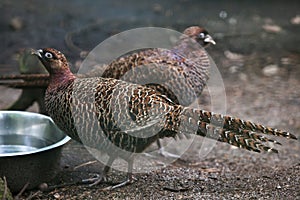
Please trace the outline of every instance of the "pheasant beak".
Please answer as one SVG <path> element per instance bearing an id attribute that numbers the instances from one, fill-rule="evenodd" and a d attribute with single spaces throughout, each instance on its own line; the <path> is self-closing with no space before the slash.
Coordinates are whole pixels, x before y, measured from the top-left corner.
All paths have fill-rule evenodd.
<path id="1" fill-rule="evenodd" d="M 40 54 L 44 51 L 41 49 L 37 50 L 32 50 L 31 54 L 34 55 L 39 56 L 37 57 L 42 58 L 42 54 Z"/>
<path id="2" fill-rule="evenodd" d="M 216 45 L 216 43 L 210 35 L 206 35 L 204 39 L 204 42 L 209 43 L 213 43 L 211 44 Z"/>

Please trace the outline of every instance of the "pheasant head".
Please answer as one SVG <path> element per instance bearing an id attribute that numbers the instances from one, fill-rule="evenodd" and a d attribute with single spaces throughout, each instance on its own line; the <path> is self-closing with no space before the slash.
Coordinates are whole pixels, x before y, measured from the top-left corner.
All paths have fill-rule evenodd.
<path id="1" fill-rule="evenodd" d="M 45 67 L 49 73 L 51 78 L 52 77 L 59 76 L 63 74 L 63 75 L 67 76 L 69 75 L 73 75 L 71 71 L 70 70 L 68 62 L 65 56 L 59 51 L 55 49 L 51 48 L 43 48 L 45 49 L 40 49 L 32 52 L 32 54 L 36 55 Z"/>
<path id="2" fill-rule="evenodd" d="M 183 33 L 189 37 L 195 39 L 198 43 L 204 47 L 209 46 L 207 45 L 211 44 L 215 45 L 216 43 L 213 39 L 204 28 L 197 26 L 192 26 L 188 28 L 183 32 Z"/>

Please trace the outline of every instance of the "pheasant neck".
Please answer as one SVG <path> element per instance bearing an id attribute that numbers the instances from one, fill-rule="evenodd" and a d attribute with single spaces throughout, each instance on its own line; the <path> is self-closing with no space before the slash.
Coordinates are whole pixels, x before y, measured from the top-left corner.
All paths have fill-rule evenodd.
<path id="1" fill-rule="evenodd" d="M 50 73 L 50 82 L 48 88 L 49 90 L 56 88 L 57 86 L 70 81 L 74 80 L 77 77 L 70 71 L 69 67 L 68 69 L 60 70 L 52 70 Z"/>
<path id="2" fill-rule="evenodd" d="M 199 51 L 201 48 L 197 42 L 192 39 L 188 37 L 185 37 L 180 39 L 173 49 L 173 51 L 180 55 L 185 56 L 189 54 L 190 52 L 195 51 Z"/>

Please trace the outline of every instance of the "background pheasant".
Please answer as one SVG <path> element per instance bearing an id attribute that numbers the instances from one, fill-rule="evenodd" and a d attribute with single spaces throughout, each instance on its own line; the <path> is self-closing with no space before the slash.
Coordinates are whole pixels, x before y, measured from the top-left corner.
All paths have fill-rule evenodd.
<path id="1" fill-rule="evenodd" d="M 259 134 L 260 133 L 288 138 L 297 139 L 295 136 L 287 132 L 267 127 L 247 121 L 232 117 L 182 106 L 175 103 L 165 95 L 151 88 L 144 86 L 130 83 L 115 79 L 98 77 L 90 78 L 78 78 L 72 74 L 69 68 L 67 60 L 63 54 L 55 49 L 48 48 L 34 52 L 38 57 L 50 74 L 50 83 L 47 89 L 45 98 L 46 108 L 48 112 L 58 126 L 70 136 L 74 139 L 84 143 L 85 145 L 102 150 L 107 153 L 110 157 L 101 177 L 94 180 L 94 184 L 99 183 L 104 177 L 108 171 L 110 166 L 117 157 L 125 159 L 128 163 L 128 179 L 122 183 L 112 187 L 115 188 L 132 182 L 133 153 L 138 153 L 142 152 L 151 144 L 159 138 L 168 137 L 174 137 L 178 134 L 182 133 L 187 134 L 194 134 L 213 139 L 218 141 L 225 142 L 238 147 L 257 152 L 264 151 L 279 152 L 275 149 L 267 146 L 264 142 L 272 142 L 276 144 L 280 143 Z"/>

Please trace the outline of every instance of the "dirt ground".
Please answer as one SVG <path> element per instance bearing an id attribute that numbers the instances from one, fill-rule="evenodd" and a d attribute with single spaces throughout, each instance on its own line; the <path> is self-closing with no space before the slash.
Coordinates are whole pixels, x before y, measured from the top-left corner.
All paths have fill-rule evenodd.
<path id="1" fill-rule="evenodd" d="M 99 43 L 111 35 L 127 29 L 148 26 L 165 27 L 180 31 L 191 25 L 205 26 L 218 44 L 208 48 L 208 52 L 215 62 L 223 78 L 226 94 L 227 114 L 289 131 L 299 137 L 300 125 L 300 16 L 298 1 L 271 1 L 247 1 L 239 4 L 229 1 L 212 2 L 191 0 L 169 1 L 102 1 L 44 1 L 32 0 L 28 1 L 4 0 L 0 2 L 0 37 L 3 43 L 0 47 L 0 74 L 18 74 L 17 55 L 25 48 L 54 47 L 64 52 L 74 66 L 81 61 L 79 48 L 88 52 Z M 99 173 L 104 165 L 98 162 L 80 145 L 73 141 L 64 147 L 62 158 L 62 170 L 50 184 L 47 191 L 34 190 L 24 192 L 20 199 L 192 199 L 300 199 L 300 141 L 280 140 L 283 145 L 278 147 L 279 154 L 260 154 L 234 148 L 229 145 L 217 143 L 205 158 L 198 153 L 205 141 L 201 138 L 195 138 L 192 144 L 178 160 L 167 166 L 147 173 L 135 174 L 136 181 L 131 185 L 111 191 L 100 190 L 112 183 L 117 183 L 125 178 L 125 173 L 113 170 L 109 173 L 108 182 L 91 187 L 76 183 L 81 179 L 89 177 L 91 173 Z M 21 91 L 1 86 L 0 109 L 4 109 L 19 96 Z M 204 108 L 209 109 L 209 93 L 204 91 L 202 100 Z M 154 161 L 158 166 L 163 158 L 159 156 Z M 37 106 L 35 105 L 28 110 L 37 112 Z M 185 139 L 177 143 L 189 143 Z M 90 161 L 92 163 L 81 166 Z"/>

